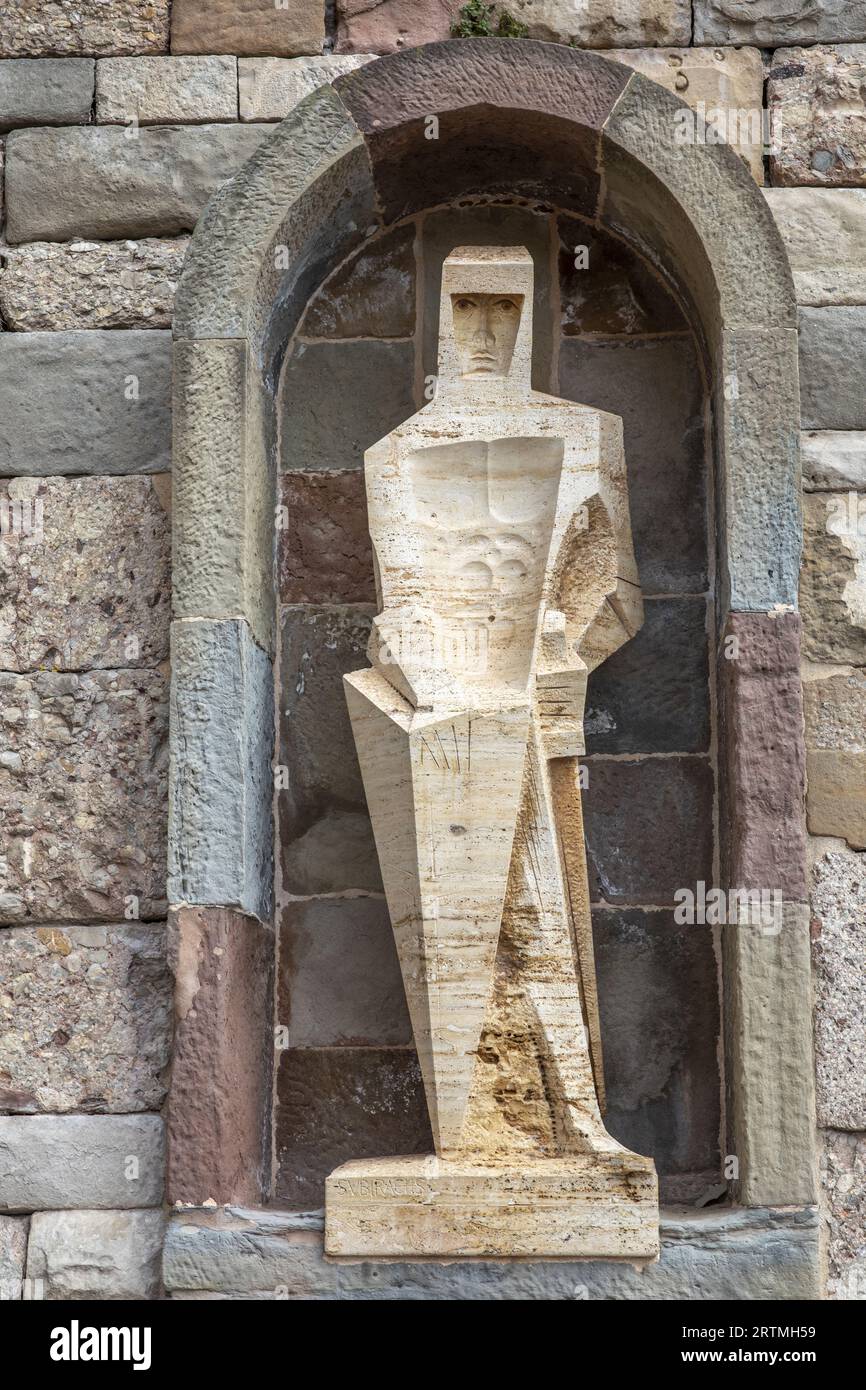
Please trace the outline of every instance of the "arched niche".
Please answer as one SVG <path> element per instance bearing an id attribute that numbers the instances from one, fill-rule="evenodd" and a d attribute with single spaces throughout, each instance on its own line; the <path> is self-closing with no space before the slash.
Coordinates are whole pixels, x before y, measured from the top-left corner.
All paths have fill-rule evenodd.
<path id="1" fill-rule="evenodd" d="M 815 1201 L 813 1097 L 796 594 L 800 550 L 796 307 L 785 255 L 766 203 L 740 158 L 726 146 L 677 142 L 679 99 L 601 55 L 528 41 L 459 40 L 382 58 L 308 97 L 211 203 L 196 231 L 179 290 L 175 317 L 174 590 L 170 893 L 179 1003 L 170 1115 L 170 1193 L 182 1201 L 257 1201 L 270 1187 L 270 980 L 273 955 L 273 662 L 277 647 L 275 549 L 281 440 L 291 436 L 291 415 L 279 416 L 284 358 L 311 297 L 335 270 L 390 230 L 433 208 L 508 204 L 534 215 L 562 214 L 632 248 L 668 288 L 694 334 L 707 384 L 715 483 L 714 535 L 718 648 L 710 658 L 718 699 L 720 884 L 776 891 L 785 904 L 783 931 L 769 935 L 733 927 L 722 932 L 727 1152 L 738 1160 L 732 1192 L 743 1205 L 797 1205 Z M 213 991 L 212 1008 L 191 1007 L 191 979 Z M 221 1018 L 223 1041 L 202 1039 L 203 1013 Z M 201 1056 L 208 1045 L 215 1053 L 202 1094 Z M 215 947 L 224 969 L 207 972 Z"/>

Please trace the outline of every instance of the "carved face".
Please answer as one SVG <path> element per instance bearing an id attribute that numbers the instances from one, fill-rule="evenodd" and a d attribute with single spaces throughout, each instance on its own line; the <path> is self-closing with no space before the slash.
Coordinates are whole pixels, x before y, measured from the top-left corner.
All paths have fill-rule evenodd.
<path id="1" fill-rule="evenodd" d="M 508 375 L 521 317 L 523 295 L 506 295 L 467 293 L 451 295 L 454 333 L 460 359 L 461 375 L 468 377 L 503 377 Z"/>

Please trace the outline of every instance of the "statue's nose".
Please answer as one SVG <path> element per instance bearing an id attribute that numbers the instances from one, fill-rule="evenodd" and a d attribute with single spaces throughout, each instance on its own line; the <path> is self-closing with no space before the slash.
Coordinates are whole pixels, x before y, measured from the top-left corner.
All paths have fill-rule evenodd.
<path id="1" fill-rule="evenodd" d="M 483 311 L 479 318 L 478 324 L 474 336 L 474 346 L 489 349 L 493 347 L 496 339 L 490 330 L 487 312 Z"/>

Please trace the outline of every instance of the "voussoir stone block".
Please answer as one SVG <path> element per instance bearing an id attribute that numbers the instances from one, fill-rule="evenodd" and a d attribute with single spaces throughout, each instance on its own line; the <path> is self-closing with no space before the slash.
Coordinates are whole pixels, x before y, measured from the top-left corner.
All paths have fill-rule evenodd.
<path id="1" fill-rule="evenodd" d="M 0 1109 L 18 1113 L 86 1111 L 127 1112 L 159 1109 L 165 1097 L 170 1047 L 171 1000 L 163 924 L 145 925 L 132 922 L 123 925 L 8 929 L 0 933 Z"/>
<path id="2" fill-rule="evenodd" d="M 21 1301 L 23 1294 L 29 1217 L 0 1215 L 0 1301 Z"/>
<path id="3" fill-rule="evenodd" d="M 819 668 L 804 673 L 804 705 L 806 722 L 807 814 L 808 828 L 814 835 L 844 838 L 853 849 L 866 849 L 866 672 L 851 667 L 828 676 Z"/>
<path id="4" fill-rule="evenodd" d="M 243 55 L 261 54 L 287 56 L 321 53 L 325 35 L 325 0 L 281 0 L 278 6 L 274 0 L 173 0 L 171 20 L 171 47 L 173 53 L 223 53 Z"/>
<path id="5" fill-rule="evenodd" d="M 819 1123 L 830 1128 L 853 1131 L 866 1131 L 866 1001 L 862 981 L 862 964 L 866 939 L 866 864 L 863 857 L 839 842 L 822 844 L 813 869 L 812 913 L 813 960 L 815 987 L 815 1061 Z"/>
<path id="6" fill-rule="evenodd" d="M 261 1203 L 267 1168 L 266 1151 L 269 1140 L 273 1038 L 271 1026 L 274 949 L 273 931 L 242 913 L 220 908 L 181 908 L 171 914 L 169 925 L 170 958 L 175 976 L 175 1029 L 168 1120 L 168 1201 L 202 1205 L 205 1201 Z"/>
<path id="7" fill-rule="evenodd" d="M 0 52 L 11 57 L 20 55 L 89 54 L 159 53 L 167 51 L 169 36 L 169 0 L 113 0 L 109 6 L 102 0 L 52 0 L 49 6 L 41 0 L 5 0 L 0 20 Z"/>
<path id="8" fill-rule="evenodd" d="M 755 44 L 769 48 L 784 43 L 838 42 L 866 38 L 866 15 L 861 4 L 847 0 L 820 0 L 819 5 L 810 0 L 749 0 L 694 0 L 694 43 L 699 44 Z"/>
<path id="9" fill-rule="evenodd" d="M 0 518 L 4 521 L 0 544 L 0 669 L 23 672 L 48 667 L 73 670 L 154 666 L 167 658 L 170 593 L 170 546 L 167 477 L 13 479 L 0 485 Z M 13 529 L 20 518 L 21 532 Z"/>
<path id="10" fill-rule="evenodd" d="M 136 120 L 142 124 L 182 122 L 233 121 L 238 117 L 237 60 L 230 56 L 210 55 L 199 57 L 130 57 L 108 58 L 98 61 L 96 73 L 96 120 L 102 123 L 128 123 Z"/>
<path id="11" fill-rule="evenodd" d="M 866 491 L 866 431 L 802 431 L 801 436 L 801 454 L 804 489 L 808 491 L 836 491 L 847 489 Z"/>
<path id="12" fill-rule="evenodd" d="M 866 500 L 861 493 L 850 492 L 805 493 L 803 500 L 804 526 L 804 550 L 800 588 L 804 654 L 812 660 L 819 662 L 863 664 L 866 660 Z"/>
<path id="13" fill-rule="evenodd" d="M 866 361 L 866 305 L 830 307 L 807 307 L 800 310 L 800 357 L 801 419 L 804 430 L 866 430 L 866 400 L 860 384 L 860 365 Z"/>
<path id="14" fill-rule="evenodd" d="M 866 303 L 866 189 L 828 188 L 766 188 L 765 194 L 786 247 L 793 274 L 798 305 L 821 306 Z"/>
<path id="15" fill-rule="evenodd" d="M 147 1300 L 159 1297 L 165 1221 L 162 1211 L 125 1211 L 81 1210 L 75 1211 L 37 1212 L 31 1219 L 27 1258 L 27 1277 L 47 1300 Z"/>
<path id="16" fill-rule="evenodd" d="M 0 1116 L 0 1209 L 10 1211 L 54 1211 L 62 1209 L 128 1209 L 160 1206 L 162 1200 L 165 1153 L 163 1120 L 157 1115 L 24 1115 Z"/>
<path id="17" fill-rule="evenodd" d="M 866 44 L 840 44 L 829 47 L 776 49 L 769 73 L 767 90 L 771 127 L 770 169 L 772 182 L 777 185 L 865 185 L 866 181 L 866 101 Z"/>
<path id="18" fill-rule="evenodd" d="M 94 60 L 89 58 L 47 59 L 18 58 L 0 60 L 0 130 L 29 126 L 71 125 L 88 122 L 90 118 L 94 86 Z"/>
<path id="19" fill-rule="evenodd" d="M 0 375 L 4 389 L 4 410 L 0 422 L 0 476 L 20 475 L 44 477 L 75 474 L 121 474 L 163 472 L 170 468 L 170 333 L 142 331 L 96 331 L 92 332 L 0 333 Z"/>
<path id="20" fill-rule="evenodd" d="M 822 1176 L 823 1218 L 828 1232 L 827 1251 L 828 1272 L 827 1293 L 830 1298 L 851 1301 L 866 1301 L 866 1162 L 866 1135 L 829 1130 L 823 1134 Z"/>
<path id="21" fill-rule="evenodd" d="M 14 243 L 36 240 L 62 241 L 75 236 L 109 238 L 175 235 L 192 229 L 212 194 L 245 163 L 270 127 L 235 123 L 140 128 L 132 139 L 126 129 L 110 126 L 16 131 L 8 138 L 6 183 L 8 240 Z"/>
<path id="22" fill-rule="evenodd" d="M 3 249 L 5 264 L 0 271 L 0 315 L 10 329 L 22 331 L 51 331 L 97 329 L 170 329 L 173 301 L 189 238 L 180 237 L 168 239 L 155 238 L 117 242 L 35 242 Z"/>
<path id="23" fill-rule="evenodd" d="M 269 121 L 282 119 L 304 98 L 322 86 L 331 83 L 334 79 L 375 59 L 376 54 L 361 54 L 327 55 L 289 59 L 266 57 L 238 58 L 238 85 L 239 113 L 241 121 Z"/>
<path id="24" fill-rule="evenodd" d="M 272 898 L 272 826 L 273 676 L 269 657 L 255 642 L 245 621 L 176 621 L 172 631 L 172 712 L 175 754 L 170 776 L 169 899 L 174 905 L 233 906 L 268 921 Z"/>

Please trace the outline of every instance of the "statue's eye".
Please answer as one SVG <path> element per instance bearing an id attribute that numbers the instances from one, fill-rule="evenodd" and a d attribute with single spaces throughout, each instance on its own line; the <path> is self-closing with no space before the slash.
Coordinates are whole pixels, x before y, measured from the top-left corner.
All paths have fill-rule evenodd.
<path id="1" fill-rule="evenodd" d="M 471 299 L 465 298 L 460 298 L 455 303 L 455 307 L 459 310 L 463 312 L 467 311 L 475 307 L 475 303 Z"/>
<path id="2" fill-rule="evenodd" d="M 498 300 L 496 307 L 501 311 L 508 313 L 516 313 L 518 310 L 517 305 L 512 301 L 506 299 Z"/>

